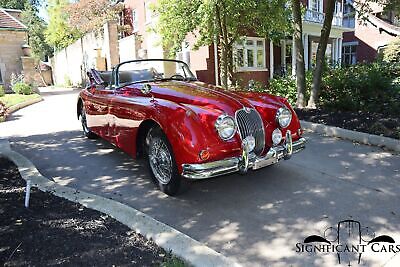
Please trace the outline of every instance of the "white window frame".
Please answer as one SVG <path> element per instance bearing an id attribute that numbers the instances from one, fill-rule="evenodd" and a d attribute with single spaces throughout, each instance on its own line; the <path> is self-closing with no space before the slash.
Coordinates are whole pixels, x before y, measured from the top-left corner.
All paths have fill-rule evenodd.
<path id="1" fill-rule="evenodd" d="M 346 27 L 350 28 L 354 28 L 355 26 L 355 18 L 356 12 L 353 5 L 352 4 L 351 2 L 346 2 L 343 7 L 343 25 Z M 346 10 L 346 7 L 350 7 L 349 10 Z M 351 10 L 351 9 L 352 5 L 353 7 L 353 10 Z M 346 20 L 346 24 L 345 26 L 345 22 Z"/>
<path id="2" fill-rule="evenodd" d="M 237 71 L 239 72 L 254 71 L 269 71 L 266 67 L 266 42 L 265 38 L 255 37 L 245 37 L 243 38 L 242 38 L 241 42 L 236 44 L 235 47 L 234 55 L 234 59 Z M 258 67 L 257 64 L 257 54 L 258 50 L 260 50 L 257 44 L 258 41 L 262 41 L 263 45 L 262 46 L 262 54 L 263 62 L 262 67 Z M 237 50 L 239 49 L 243 49 L 243 58 L 244 66 L 238 66 L 237 57 Z M 252 50 L 253 52 L 253 67 L 249 67 L 248 64 L 247 50 Z M 253 45 L 252 46 L 246 45 L 247 41 L 249 41 L 249 40 L 253 41 Z"/>
<path id="3" fill-rule="evenodd" d="M 318 12 L 323 13 L 323 0 L 308 0 L 308 9 L 314 11 Z M 314 10 L 313 8 L 313 4 L 314 2 L 317 6 L 317 10 Z"/>
<path id="4" fill-rule="evenodd" d="M 336 0 L 335 6 L 334 15 L 339 16 L 341 16 L 343 14 L 343 10 L 342 3 L 337 1 Z"/>
<path id="5" fill-rule="evenodd" d="M 345 64 L 343 63 L 349 64 L 346 62 L 344 62 L 346 56 L 350 55 L 351 57 L 354 54 L 355 60 L 355 62 L 350 62 L 350 65 L 356 64 L 357 62 L 357 47 L 359 43 L 356 41 L 354 42 L 350 42 L 344 43 L 342 44 L 343 48 L 342 55 L 342 63 Z M 353 54 L 352 52 L 349 53 L 344 50 L 349 47 L 355 47 L 355 50 Z"/>

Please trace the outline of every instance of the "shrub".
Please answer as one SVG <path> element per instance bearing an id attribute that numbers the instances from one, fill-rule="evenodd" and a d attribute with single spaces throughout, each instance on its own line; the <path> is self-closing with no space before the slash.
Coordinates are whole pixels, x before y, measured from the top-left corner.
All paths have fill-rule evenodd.
<path id="1" fill-rule="evenodd" d="M 72 82 L 69 76 L 67 75 L 65 75 L 64 78 L 64 86 L 67 87 L 72 87 Z"/>
<path id="2" fill-rule="evenodd" d="M 395 88 L 393 81 L 400 69 L 396 64 L 389 65 L 384 63 L 380 63 L 376 62 L 371 64 L 360 64 L 341 68 L 333 69 L 323 75 L 320 99 L 320 105 L 337 110 L 345 110 L 349 111 L 364 110 L 379 112 L 384 112 L 397 109 L 398 105 L 398 92 Z"/>
<path id="3" fill-rule="evenodd" d="M 272 79 L 270 82 L 268 90 L 269 93 L 287 98 L 290 104 L 292 105 L 296 103 L 297 96 L 296 79 L 290 76 L 285 76 L 287 77 L 281 77 Z"/>
<path id="4" fill-rule="evenodd" d="M 5 105 L 5 104 L 0 101 L 0 122 L 2 122 L 5 118 L 5 117 L 7 114 L 7 109 Z"/>
<path id="5" fill-rule="evenodd" d="M 340 68 L 333 68 L 325 66 L 322 78 L 319 102 L 320 107 L 336 110 L 351 111 L 363 110 L 368 111 L 386 113 L 400 113 L 400 63 L 375 62 L 370 64 L 364 64 L 352 65 Z M 290 104 L 294 105 L 297 98 L 296 80 L 290 76 L 271 79 L 268 91 L 272 94 L 281 96 L 287 98 Z M 311 88 L 312 80 L 312 71 L 306 72 L 306 99 L 308 99 Z"/>
<path id="6" fill-rule="evenodd" d="M 13 88 L 15 84 L 20 83 L 22 83 L 24 80 L 24 74 L 22 73 L 18 74 L 12 73 L 10 77 L 11 87 Z"/>
<path id="7" fill-rule="evenodd" d="M 269 93 L 287 98 L 288 100 L 291 105 L 295 105 L 297 98 L 297 87 L 296 80 L 294 77 L 290 76 L 285 76 L 283 77 L 278 77 L 271 80 L 269 86 L 268 91 Z M 306 99 L 308 99 L 310 93 L 312 80 L 312 72 L 307 70 L 306 75 Z"/>
<path id="8" fill-rule="evenodd" d="M 383 54 L 383 60 L 387 62 L 400 62 L 400 36 L 393 41 L 384 49 Z"/>
<path id="9" fill-rule="evenodd" d="M 0 87 L 0 97 L 4 96 L 5 95 L 5 91 L 3 86 L 1 84 Z"/>
<path id="10" fill-rule="evenodd" d="M 17 82 L 12 88 L 13 91 L 18 94 L 29 95 L 33 93 L 32 86 L 26 83 L 22 82 Z"/>

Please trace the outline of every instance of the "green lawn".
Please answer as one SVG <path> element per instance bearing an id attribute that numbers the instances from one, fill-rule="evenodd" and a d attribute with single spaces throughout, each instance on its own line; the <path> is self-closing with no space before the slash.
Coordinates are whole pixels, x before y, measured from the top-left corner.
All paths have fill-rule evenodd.
<path id="1" fill-rule="evenodd" d="M 3 102 L 6 106 L 8 108 L 19 103 L 20 103 L 33 99 L 39 98 L 41 96 L 37 94 L 28 95 L 12 94 L 6 94 L 5 96 L 1 97 L 0 98 L 0 102 Z"/>

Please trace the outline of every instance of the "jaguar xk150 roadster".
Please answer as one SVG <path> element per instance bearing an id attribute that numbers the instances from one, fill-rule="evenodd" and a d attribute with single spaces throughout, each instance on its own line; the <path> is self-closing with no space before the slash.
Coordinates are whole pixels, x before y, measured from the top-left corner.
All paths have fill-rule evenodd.
<path id="1" fill-rule="evenodd" d="M 144 156 L 147 160 L 152 177 L 161 190 L 171 195 L 178 193 L 182 179 L 203 179 L 235 172 L 245 173 L 249 170 L 256 170 L 275 163 L 282 159 L 289 159 L 293 154 L 302 150 L 306 146 L 299 120 L 286 99 L 268 94 L 245 91 L 231 91 L 198 81 L 184 62 L 173 60 L 163 60 L 149 59 L 124 62 L 118 65 L 111 72 L 100 72 L 92 69 L 89 73 L 90 85 L 80 92 L 77 104 L 77 114 L 80 119 L 85 136 L 92 138 L 100 136 L 135 158 Z"/>

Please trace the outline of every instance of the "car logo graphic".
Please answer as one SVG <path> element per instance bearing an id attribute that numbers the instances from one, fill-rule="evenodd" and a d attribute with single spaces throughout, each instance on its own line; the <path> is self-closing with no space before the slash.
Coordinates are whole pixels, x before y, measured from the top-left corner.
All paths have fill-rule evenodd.
<path id="1" fill-rule="evenodd" d="M 356 263 L 360 264 L 361 262 L 362 253 L 366 251 L 367 247 L 374 252 L 380 252 L 373 248 L 372 248 L 375 243 L 395 243 L 394 239 L 387 235 L 382 235 L 375 237 L 374 231 L 368 227 L 363 227 L 359 221 L 349 219 L 349 220 L 338 221 L 337 227 L 328 227 L 324 232 L 323 236 L 317 235 L 311 235 L 305 238 L 303 242 L 308 248 L 312 246 L 314 252 L 320 252 L 322 247 L 324 252 L 336 253 L 339 264 L 345 264 L 352 267 L 352 263 Z M 297 252 L 304 252 L 304 248 L 301 243 L 296 244 Z M 391 251 L 395 253 L 400 252 L 400 245 L 399 247 L 399 251 Z M 394 246 L 392 244 L 392 250 Z"/>

